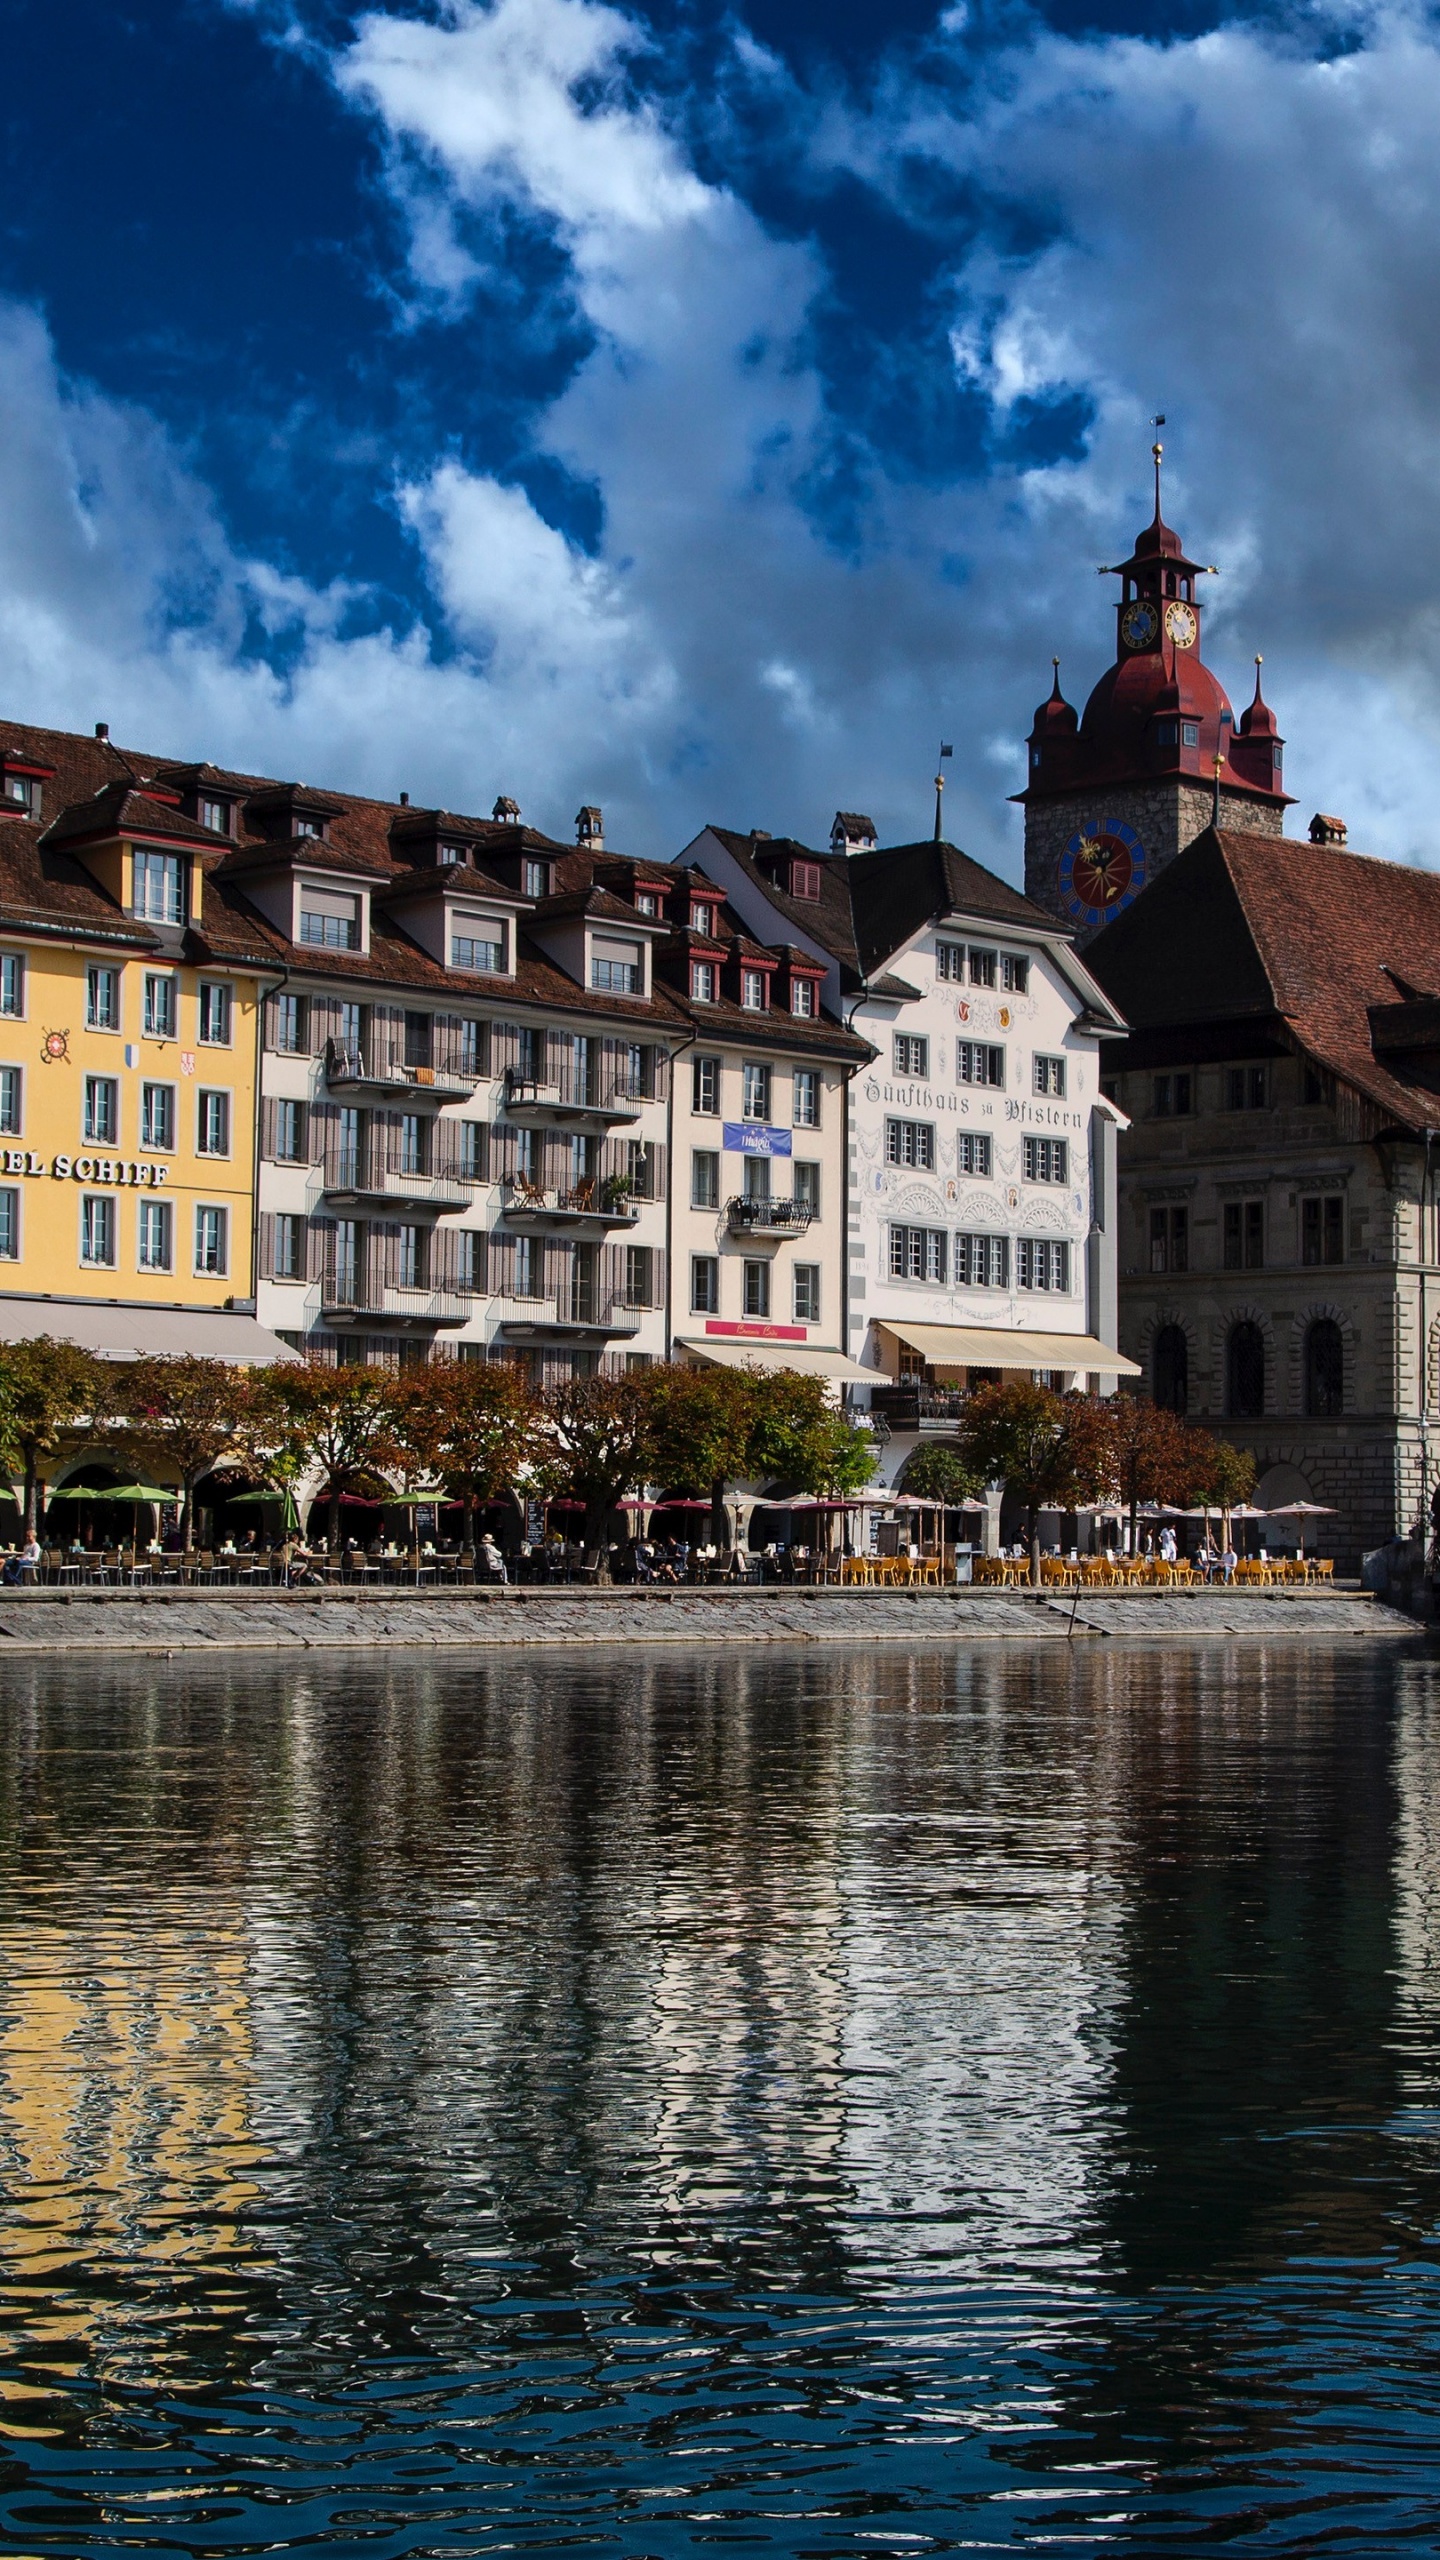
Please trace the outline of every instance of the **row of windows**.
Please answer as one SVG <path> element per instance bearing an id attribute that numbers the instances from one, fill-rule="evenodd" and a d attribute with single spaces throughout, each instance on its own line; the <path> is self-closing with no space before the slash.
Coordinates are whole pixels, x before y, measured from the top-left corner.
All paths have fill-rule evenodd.
<path id="1" fill-rule="evenodd" d="M 1308 1418 L 1336 1418 L 1344 1410 L 1344 1345 L 1339 1323 L 1323 1317 L 1307 1326 L 1303 1350 L 1303 1403 Z M 1247 1318 L 1230 1327 L 1225 1350 L 1225 1399 L 1227 1416 L 1237 1420 L 1259 1420 L 1265 1413 L 1267 1356 L 1264 1335 L 1257 1324 Z M 1157 1333 L 1152 1350 L 1152 1394 L 1154 1403 L 1183 1416 L 1189 1408 L 1189 1346 L 1183 1328 L 1169 1325 Z"/>
<path id="2" fill-rule="evenodd" d="M 891 1117 L 885 1120 L 884 1153 L 887 1165 L 933 1172 L 938 1158 L 935 1124 Z M 1023 1142 L 1024 1176 L 1029 1182 L 1065 1185 L 1069 1177 L 1069 1150 L 1067 1141 L 1028 1135 Z M 992 1171 L 992 1141 L 987 1133 L 961 1132 L 956 1139 L 958 1172 L 988 1179 Z"/>
<path id="3" fill-rule="evenodd" d="M 936 972 L 939 979 L 953 983 L 967 981 L 972 985 L 1024 994 L 1028 990 L 1029 958 L 1024 955 L 939 940 L 936 946 Z"/>
<path id="4" fill-rule="evenodd" d="M 1307 1267 L 1341 1264 L 1345 1259 L 1345 1203 L 1341 1193 L 1305 1197 L 1300 1204 L 1301 1263 Z M 1222 1267 L 1228 1270 L 1257 1269 L 1266 1266 L 1266 1208 L 1263 1198 L 1222 1203 Z M 1185 1273 L 1190 1267 L 1189 1209 L 1185 1204 L 1152 1207 L 1149 1222 L 1150 1270 L 1155 1273 Z"/>
<path id="5" fill-rule="evenodd" d="M 753 1012 L 770 1011 L 770 969 L 742 967 L 739 976 L 741 1009 Z M 708 1004 L 718 1002 L 721 982 L 721 963 L 692 957 L 690 973 L 690 993 L 693 1001 Z M 794 1018 L 814 1019 L 818 1012 L 818 979 L 792 973 L 789 989 L 789 1011 Z"/>
<path id="6" fill-rule="evenodd" d="M 1262 1063 L 1221 1068 L 1217 1099 L 1220 1107 L 1231 1113 L 1271 1108 L 1272 1080 L 1270 1065 Z M 1156 1074 L 1152 1079 L 1150 1108 L 1153 1117 L 1189 1117 L 1199 1109 L 1199 1077 L 1193 1070 L 1185 1069 Z M 1334 1078 L 1305 1060 L 1301 1064 L 1301 1100 L 1304 1106 L 1333 1105 L 1335 1095 Z"/>
<path id="7" fill-rule="evenodd" d="M 821 1266 L 809 1262 L 790 1265 L 790 1320 L 797 1324 L 815 1324 L 821 1322 Z M 747 1319 L 769 1320 L 775 1311 L 772 1302 L 773 1279 L 771 1262 L 757 1259 L 742 1262 L 742 1314 Z M 720 1260 L 716 1256 L 696 1255 L 691 1258 L 691 1309 L 694 1314 L 717 1315 L 720 1310 Z"/>
<path id="8" fill-rule="evenodd" d="M 1004 1236 L 985 1234 L 958 1234 L 907 1225 L 892 1225 L 888 1232 L 888 1276 L 935 1286 L 1009 1288 L 1012 1260 L 1016 1287 L 1023 1290 L 1066 1294 L 1070 1287 L 1070 1248 L 1067 1242 L 1037 1238 L 1013 1239 Z"/>
<path id="9" fill-rule="evenodd" d="M 770 1123 L 777 1076 L 769 1063 L 746 1061 L 741 1066 L 741 1117 L 746 1121 Z M 722 1111 L 722 1059 L 711 1056 L 699 1056 L 692 1061 L 692 1109 L 697 1116 L 718 1117 Z M 791 1124 L 798 1128 L 816 1128 L 820 1125 L 821 1079 L 818 1070 L 796 1069 L 791 1076 Z"/>
<path id="10" fill-rule="evenodd" d="M 115 1077 L 87 1074 L 82 1083 L 82 1136 L 86 1143 L 112 1146 L 121 1144 L 121 1086 Z M 139 1144 L 144 1149 L 173 1150 L 177 1142 L 178 1094 L 174 1084 L 145 1081 L 140 1085 Z M 225 1090 L 200 1088 L 196 1095 L 196 1151 L 205 1156 L 228 1157 L 231 1151 L 232 1096 Z M 0 1131 L 20 1135 L 22 1098 L 20 1069 L 0 1068 Z"/>
<path id="11" fill-rule="evenodd" d="M 139 1272 L 170 1273 L 176 1268 L 177 1204 L 167 1200 L 142 1199 L 136 1203 L 135 1238 L 135 1267 Z M 111 1193 L 80 1195 L 79 1261 L 83 1267 L 117 1269 L 120 1257 L 120 1201 Z M 196 1276 L 225 1277 L 229 1267 L 229 1212 L 221 1205 L 198 1205 L 193 1212 L 193 1272 Z M 21 1192 L 5 1185 L 0 1188 L 0 1259 L 17 1260 L 22 1256 Z"/>
<path id="12" fill-rule="evenodd" d="M 722 1157 L 718 1151 L 696 1150 L 692 1152 L 691 1207 L 702 1210 L 715 1210 L 721 1206 Z M 792 1159 L 789 1164 L 790 1196 L 796 1206 L 818 1216 L 820 1208 L 820 1165 L 816 1162 Z M 745 1157 L 742 1161 L 742 1196 L 748 1201 L 768 1201 L 771 1197 L 772 1163 L 769 1158 Z"/>
<path id="13" fill-rule="evenodd" d="M 146 971 L 143 976 L 142 1029 L 146 1037 L 169 1040 L 180 1037 L 180 991 L 178 978 L 170 971 Z M 122 1029 L 122 969 L 102 963 L 86 969 L 85 1028 L 118 1034 Z M 232 1038 L 233 988 L 225 981 L 201 980 L 197 992 L 196 1036 L 200 1045 L 229 1046 Z M 25 1019 L 27 1009 L 27 973 L 24 953 L 0 951 L 0 1018 Z"/>

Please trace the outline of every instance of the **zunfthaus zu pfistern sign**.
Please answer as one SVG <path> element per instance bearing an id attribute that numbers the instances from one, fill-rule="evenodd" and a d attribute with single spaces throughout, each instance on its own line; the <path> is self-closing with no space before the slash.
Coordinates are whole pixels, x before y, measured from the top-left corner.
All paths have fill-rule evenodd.
<path id="1" fill-rule="evenodd" d="M 998 1109 L 1007 1123 L 1057 1130 L 1083 1131 L 1086 1124 L 1085 1112 L 1029 1096 L 1007 1096 L 969 1088 L 954 1090 L 922 1084 L 885 1082 L 871 1076 L 864 1085 L 865 1100 L 909 1113 L 952 1112 L 961 1118 L 993 1121 Z"/>
<path id="2" fill-rule="evenodd" d="M 0 1157 L 0 1167 L 6 1175 L 26 1175 L 128 1187 L 161 1187 L 167 1182 L 170 1168 L 166 1164 L 119 1160 L 104 1156 L 57 1154 L 47 1161 L 38 1154 L 22 1149 L 6 1149 Z"/>

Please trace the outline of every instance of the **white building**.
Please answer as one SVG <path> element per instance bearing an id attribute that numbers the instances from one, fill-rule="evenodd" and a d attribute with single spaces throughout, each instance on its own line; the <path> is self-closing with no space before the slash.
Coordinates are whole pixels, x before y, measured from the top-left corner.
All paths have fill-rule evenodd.
<path id="1" fill-rule="evenodd" d="M 824 856 L 794 842 L 709 828 L 688 849 L 760 941 L 789 941 L 827 962 L 826 1005 L 878 1053 L 848 1088 L 849 1244 L 845 1345 L 874 1381 L 869 1403 L 889 1426 L 883 1479 L 897 1485 L 920 1438 L 951 1426 L 959 1392 L 991 1375 L 1028 1372 L 1060 1387 L 1110 1387 L 1135 1367 L 1116 1351 L 1116 1109 L 1099 1091 L 1099 1039 L 1116 1028 L 1116 1011 L 1076 954 L 1072 936 L 1023 896 L 950 845 L 935 842 Z"/>

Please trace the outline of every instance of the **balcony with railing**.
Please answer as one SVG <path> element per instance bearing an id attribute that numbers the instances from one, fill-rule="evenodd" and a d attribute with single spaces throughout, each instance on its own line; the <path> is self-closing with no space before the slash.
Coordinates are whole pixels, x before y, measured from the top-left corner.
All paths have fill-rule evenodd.
<path id="1" fill-rule="evenodd" d="M 636 1090 L 624 1077 L 564 1072 L 554 1077 L 538 1078 L 512 1068 L 505 1075 L 502 1104 L 509 1119 L 522 1125 L 602 1128 L 638 1122 L 649 1096 Z"/>
<path id="2" fill-rule="evenodd" d="M 639 1214 L 639 1199 L 629 1186 L 614 1178 L 588 1178 L 563 1189 L 547 1189 L 517 1174 L 509 1178 L 501 1210 L 502 1223 L 513 1231 L 594 1234 L 636 1226 Z"/>
<path id="3" fill-rule="evenodd" d="M 427 1168 L 417 1164 L 410 1151 L 374 1145 L 354 1150 L 342 1149 L 325 1157 L 321 1187 L 327 1202 L 338 1209 L 393 1203 L 437 1214 L 467 1208 L 480 1177 L 478 1171 L 463 1170 L 458 1159 L 433 1160 Z"/>
<path id="4" fill-rule="evenodd" d="M 617 1294 L 604 1302 L 595 1290 L 574 1286 L 550 1299 L 508 1297 L 497 1301 L 500 1308 L 499 1334 L 512 1344 L 585 1344 L 632 1338 L 639 1332 L 646 1309 Z"/>
<path id="5" fill-rule="evenodd" d="M 471 1067 L 454 1058 L 443 1058 L 439 1064 L 411 1063 L 381 1042 L 349 1044 L 328 1040 L 325 1053 L 325 1075 L 329 1091 L 374 1099 L 396 1095 L 442 1102 L 471 1095 L 481 1080 L 478 1065 Z"/>
<path id="6" fill-rule="evenodd" d="M 811 1206 L 792 1200 L 736 1196 L 726 1203 L 728 1232 L 748 1240 L 773 1241 L 805 1234 L 815 1214 Z"/>
<path id="7" fill-rule="evenodd" d="M 905 1379 L 898 1382 L 877 1384 L 871 1389 L 871 1413 L 887 1422 L 892 1430 L 942 1433 L 955 1430 L 964 1410 L 966 1395 L 962 1389 L 939 1387 L 920 1379 Z"/>
<path id="8" fill-rule="evenodd" d="M 329 1328 L 341 1329 L 361 1321 L 417 1330 L 464 1325 L 474 1311 L 475 1297 L 444 1278 L 414 1286 L 368 1269 L 364 1265 L 341 1262 L 322 1271 L 320 1289 L 322 1322 Z"/>

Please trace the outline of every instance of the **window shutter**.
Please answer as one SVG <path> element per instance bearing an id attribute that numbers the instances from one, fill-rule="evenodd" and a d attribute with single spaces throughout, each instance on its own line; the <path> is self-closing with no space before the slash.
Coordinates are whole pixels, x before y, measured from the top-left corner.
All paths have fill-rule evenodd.
<path id="1" fill-rule="evenodd" d="M 261 1113 L 261 1153 L 263 1158 L 272 1161 L 276 1159 L 276 1138 L 277 1104 L 273 1097 L 262 1098 Z"/>
<path id="2" fill-rule="evenodd" d="M 307 1279 L 312 1282 L 320 1280 L 328 1268 L 333 1268 L 336 1234 L 336 1223 L 333 1219 L 313 1218 L 306 1222 L 305 1242 L 302 1263 Z"/>
<path id="3" fill-rule="evenodd" d="M 309 1043 L 312 1053 L 321 1051 L 328 1040 L 339 1040 L 340 1010 L 338 999 L 318 995 L 310 998 L 305 1008 L 309 1021 Z"/>
<path id="4" fill-rule="evenodd" d="M 258 1250 L 259 1266 L 262 1277 L 272 1278 L 276 1277 L 274 1265 L 274 1240 L 275 1220 L 272 1213 L 261 1212 L 258 1223 L 259 1233 Z"/>

